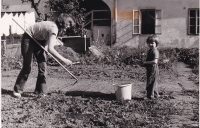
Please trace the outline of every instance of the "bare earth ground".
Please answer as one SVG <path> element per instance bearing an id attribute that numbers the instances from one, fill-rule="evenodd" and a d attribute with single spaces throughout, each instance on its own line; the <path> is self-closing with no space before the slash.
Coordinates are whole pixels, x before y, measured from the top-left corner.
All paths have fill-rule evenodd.
<path id="1" fill-rule="evenodd" d="M 75 81 L 67 72 L 63 71 L 62 67 L 48 67 L 48 79 L 47 83 L 49 87 L 49 93 L 46 98 L 40 98 L 32 94 L 33 93 L 37 75 L 37 69 L 35 65 L 33 68 L 24 91 L 25 93 L 21 99 L 17 99 L 12 96 L 12 90 L 17 76 L 20 70 L 2 71 L 2 82 L 1 87 L 2 91 L 1 102 L 1 123 L 2 127 L 67 127 L 130 127 L 131 125 L 129 121 L 132 117 L 137 122 L 131 126 L 140 127 L 149 127 L 194 128 L 199 128 L 199 118 L 198 114 L 199 108 L 199 90 L 198 86 L 188 79 L 192 70 L 182 63 L 179 63 L 173 67 L 175 74 L 169 74 L 169 72 L 163 73 L 159 82 L 159 88 L 161 97 L 155 101 L 146 101 L 142 99 L 145 95 L 145 81 L 138 80 L 137 72 L 144 71 L 139 67 L 135 67 L 127 66 L 123 69 L 118 69 L 112 66 L 98 65 L 100 66 L 89 65 L 87 66 L 75 65 L 69 69 L 76 75 L 79 80 L 79 82 L 73 85 Z M 111 117 L 104 120 L 112 120 L 112 115 L 115 116 L 115 110 L 119 104 L 115 99 L 114 95 L 115 89 L 113 84 L 119 84 L 122 83 L 133 83 L 132 96 L 132 100 L 127 103 L 121 105 L 125 109 L 127 110 L 122 117 L 115 117 L 114 122 L 123 118 L 125 118 L 128 123 L 122 124 L 106 124 L 103 122 L 113 122 L 111 121 L 101 121 L 101 117 L 96 118 L 103 113 L 105 117 Z M 141 113 L 143 106 L 139 106 L 138 111 L 131 111 L 131 106 L 143 104 L 148 106 L 148 103 L 154 104 L 148 109 L 152 113 L 146 112 Z M 159 115 L 156 110 L 157 109 L 161 110 L 163 106 L 164 112 Z M 86 107 L 82 110 L 78 103 L 80 103 Z M 98 114 L 94 112 L 97 108 L 101 108 Z M 76 106 L 70 107 L 69 101 Z M 60 107 L 60 111 L 56 109 L 60 106 L 64 106 L 64 108 Z M 87 105 L 92 106 L 91 110 Z M 129 108 L 125 108 L 128 103 Z M 167 108 L 168 104 L 172 105 Z M 58 99 L 54 99 L 57 95 Z M 103 106 L 107 106 L 107 108 L 103 108 Z M 169 108 L 173 108 L 174 112 Z M 112 112 L 109 116 L 109 111 Z"/>

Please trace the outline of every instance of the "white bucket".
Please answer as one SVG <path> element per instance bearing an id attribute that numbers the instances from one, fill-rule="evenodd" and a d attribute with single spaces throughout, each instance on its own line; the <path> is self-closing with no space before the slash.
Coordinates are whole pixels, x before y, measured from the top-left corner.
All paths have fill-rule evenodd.
<path id="1" fill-rule="evenodd" d="M 131 100 L 132 96 L 132 84 L 131 83 L 127 83 L 125 84 L 119 85 L 115 85 L 116 91 L 115 90 L 116 99 L 119 100 Z"/>

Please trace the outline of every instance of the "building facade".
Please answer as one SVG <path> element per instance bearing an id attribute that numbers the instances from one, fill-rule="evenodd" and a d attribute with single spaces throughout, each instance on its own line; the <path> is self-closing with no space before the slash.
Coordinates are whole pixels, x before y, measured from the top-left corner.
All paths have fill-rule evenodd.
<path id="1" fill-rule="evenodd" d="M 146 39 L 150 34 L 157 34 L 160 39 L 160 47 L 185 47 L 183 48 L 199 47 L 199 0 L 190 0 L 192 1 L 186 0 L 103 0 L 109 7 L 111 11 L 112 24 L 111 27 L 112 39 L 115 43 L 114 45 L 122 46 L 139 47 L 145 45 Z"/>
<path id="2" fill-rule="evenodd" d="M 92 11 L 89 19 L 92 19 L 84 25 L 88 30 L 88 36 L 91 37 L 91 41 L 96 42 L 104 43 L 108 45 L 115 46 L 143 47 L 146 42 L 146 38 L 151 34 L 157 34 L 160 39 L 160 47 L 181 47 L 186 48 L 199 47 L 199 0 L 84 0 L 86 4 L 82 7 L 88 8 Z M 39 6 L 40 11 L 45 13 L 49 11 L 48 8 L 44 8 L 45 2 L 47 0 L 42 0 Z M 13 0 L 3 0 L 5 6 L 5 3 L 14 5 L 21 4 L 21 0 L 16 0 L 13 4 Z M 105 15 L 105 11 L 109 11 L 110 12 Z M 29 6 L 30 5 L 24 5 L 24 7 Z M 90 6 L 87 5 L 90 4 Z M 97 18 L 94 17 L 97 16 Z"/>

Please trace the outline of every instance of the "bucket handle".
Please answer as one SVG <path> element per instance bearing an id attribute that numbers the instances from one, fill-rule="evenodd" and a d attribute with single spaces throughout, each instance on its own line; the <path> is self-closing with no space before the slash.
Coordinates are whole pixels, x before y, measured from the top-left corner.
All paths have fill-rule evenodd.
<path id="1" fill-rule="evenodd" d="M 133 83 L 125 83 L 121 85 L 112 84 L 114 87 L 115 92 L 118 88 L 119 87 L 125 87 L 129 85 L 133 85 Z"/>

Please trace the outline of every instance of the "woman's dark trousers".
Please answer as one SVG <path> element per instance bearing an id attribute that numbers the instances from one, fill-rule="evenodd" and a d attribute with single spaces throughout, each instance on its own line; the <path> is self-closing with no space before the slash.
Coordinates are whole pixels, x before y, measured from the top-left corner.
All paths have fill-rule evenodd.
<path id="1" fill-rule="evenodd" d="M 23 58 L 23 66 L 18 76 L 15 84 L 14 89 L 17 92 L 22 93 L 25 85 L 27 81 L 29 75 L 31 71 L 31 67 L 33 59 L 33 55 L 34 55 L 37 61 L 38 67 L 38 75 L 35 90 L 36 93 L 47 93 L 46 80 L 47 73 L 46 68 L 47 67 L 46 62 L 47 60 L 45 51 L 25 33 L 22 38 L 21 45 L 21 50 Z M 46 41 L 38 41 L 43 47 Z"/>

